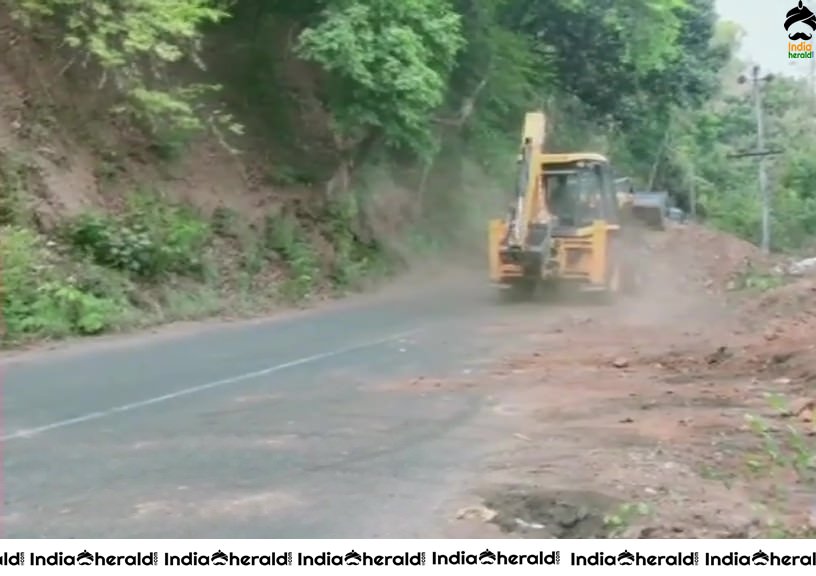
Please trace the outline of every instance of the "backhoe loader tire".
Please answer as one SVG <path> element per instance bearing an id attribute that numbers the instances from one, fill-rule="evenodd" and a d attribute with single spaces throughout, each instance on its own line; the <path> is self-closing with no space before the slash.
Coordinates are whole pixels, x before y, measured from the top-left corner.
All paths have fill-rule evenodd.
<path id="1" fill-rule="evenodd" d="M 630 230 L 624 230 L 624 234 L 619 238 L 618 253 L 619 263 L 621 267 L 621 272 L 620 293 L 627 296 L 638 294 L 641 285 L 640 276 L 640 264 L 643 257 L 641 245 L 641 238 L 636 230 L 628 229 Z"/>
<path id="2" fill-rule="evenodd" d="M 636 268 L 631 262 L 626 262 L 622 265 L 620 290 L 621 294 L 629 296 L 637 294 L 639 287 L 639 283 Z"/>
<path id="3" fill-rule="evenodd" d="M 520 280 L 505 288 L 500 289 L 499 295 L 502 302 L 509 303 L 524 302 L 532 300 L 535 296 L 537 287 L 535 282 L 530 280 Z"/>

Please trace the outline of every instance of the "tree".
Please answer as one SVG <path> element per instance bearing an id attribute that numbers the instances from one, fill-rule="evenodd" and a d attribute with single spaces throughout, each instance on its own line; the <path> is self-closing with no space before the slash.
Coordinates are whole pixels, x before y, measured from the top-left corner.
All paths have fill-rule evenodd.
<path id="1" fill-rule="evenodd" d="M 142 0 L 138 2 L 117 2 L 78 0 L 17 0 L 11 13 L 26 25 L 35 25 L 45 20 L 57 23 L 62 31 L 64 44 L 76 51 L 68 66 L 77 62 L 94 63 L 101 72 L 99 88 L 110 82 L 129 101 L 121 110 L 133 113 L 154 131 L 168 128 L 185 131 L 202 128 L 201 118 L 196 107 L 196 96 L 215 87 L 206 85 L 190 86 L 168 85 L 165 75 L 168 66 L 184 61 L 196 62 L 204 25 L 218 22 L 229 16 L 217 0 Z"/>
<path id="2" fill-rule="evenodd" d="M 460 32 L 460 18 L 447 3 L 436 0 L 406 0 L 396 3 L 386 0 L 338 0 L 327 7 L 320 22 L 300 34 L 299 54 L 322 65 L 331 75 L 329 96 L 339 132 L 356 143 L 380 136 L 387 145 L 421 151 L 428 146 L 430 137 L 430 122 L 432 114 L 444 101 L 448 77 L 463 42 Z"/>

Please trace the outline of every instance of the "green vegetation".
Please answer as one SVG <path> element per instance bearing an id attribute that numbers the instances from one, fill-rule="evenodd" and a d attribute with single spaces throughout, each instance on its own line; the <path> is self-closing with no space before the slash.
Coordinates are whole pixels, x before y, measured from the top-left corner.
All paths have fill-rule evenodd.
<path id="1" fill-rule="evenodd" d="M 429 143 L 428 120 L 444 100 L 448 76 L 455 63 L 455 57 L 464 41 L 460 33 L 459 17 L 446 2 L 435 0 L 407 0 L 397 3 L 387 0 L 369 0 L 365 2 L 338 2 L 327 5 L 319 23 L 301 32 L 299 50 L 301 55 L 322 65 L 332 76 L 330 95 L 340 134 L 346 138 L 369 138 L 380 135 L 388 145 L 407 147 L 414 151 L 422 151 Z"/>
<path id="2" fill-rule="evenodd" d="M 726 62 L 719 72 L 721 87 L 716 96 L 697 109 L 676 113 L 666 135 L 665 155 L 658 178 L 660 186 L 677 194 L 687 208 L 689 199 L 688 192 L 693 178 L 698 194 L 698 212 L 712 224 L 756 243 L 760 240 L 761 210 L 757 158 L 730 159 L 728 155 L 737 152 L 752 151 L 757 148 L 756 115 L 750 81 L 742 84 L 737 81 L 740 75 L 751 76 L 749 64 L 733 59 Z M 761 84 L 766 148 L 782 152 L 766 159 L 770 191 L 772 195 L 771 230 L 772 250 L 793 251 L 809 243 L 816 230 L 816 198 L 812 184 L 816 171 L 816 138 L 813 134 L 813 113 L 816 97 L 805 79 L 779 76 Z M 722 45 L 738 45 L 738 34 L 734 27 L 722 24 L 714 41 Z"/>
<path id="3" fill-rule="evenodd" d="M 615 510 L 604 517 L 604 525 L 608 532 L 608 535 L 613 538 L 622 537 L 632 524 L 643 517 L 651 515 L 653 511 L 651 507 L 646 503 L 642 502 L 636 503 L 625 503 L 621 505 Z"/>
<path id="4" fill-rule="evenodd" d="M 138 3 L 72 0 L 9 0 L 12 15 L 29 27 L 36 27 L 44 23 L 55 25 L 61 33 L 53 40 L 75 50 L 70 64 L 91 60 L 98 68 L 100 89 L 109 82 L 117 88 L 123 100 L 115 110 L 134 116 L 154 133 L 165 135 L 168 130 L 178 136 L 186 135 L 205 126 L 197 108 L 197 99 L 202 93 L 218 87 L 213 85 L 169 86 L 166 77 L 169 66 L 186 59 L 196 62 L 205 24 L 218 22 L 229 15 L 218 3 L 211 0 L 146 0 Z"/>
<path id="5" fill-rule="evenodd" d="M 300 299 L 308 296 L 316 281 L 320 272 L 318 259 L 310 242 L 302 226 L 298 220 L 292 217 L 279 218 L 271 217 L 267 219 L 265 235 L 266 246 L 279 254 L 291 269 L 291 278 L 283 284 L 282 293 L 287 299 Z"/>
<path id="6" fill-rule="evenodd" d="M 733 58 L 739 37 L 733 27 L 717 22 L 712 0 L 624 0 L 606 4 L 583 0 L 407 0 L 397 3 L 374 0 L 148 0 L 135 3 L 67 0 L 1 0 L 22 28 L 65 60 L 61 72 L 85 79 L 88 89 L 104 95 L 118 127 L 138 128 L 151 143 L 154 164 L 169 166 L 206 130 L 227 148 L 263 156 L 262 181 L 276 189 L 320 191 L 330 181 L 331 192 L 311 194 L 308 209 L 286 206 L 256 218 L 222 209 L 207 215 L 154 193 L 141 192 L 53 226 L 39 223 L 28 200 L 34 195 L 36 168 L 5 153 L 0 160 L 0 199 L 8 336 L 84 334 L 113 329 L 153 316 L 172 317 L 171 309 L 221 311 L 229 295 L 250 306 L 258 297 L 299 301 L 327 290 L 348 291 L 396 270 L 401 262 L 392 245 L 423 255 L 482 245 L 486 217 L 502 212 L 512 181 L 519 126 L 525 111 L 543 107 L 549 115 L 551 149 L 593 148 L 606 153 L 641 185 L 668 190 L 686 207 L 692 174 L 698 191 L 698 212 L 719 226 L 755 241 L 759 230 L 754 160 L 728 160 L 728 153 L 753 146 L 754 120 L 749 94 L 733 80 L 747 66 Z M 769 163 L 774 194 L 774 244 L 781 249 L 795 249 L 816 230 L 816 198 L 809 184 L 816 175 L 810 108 L 799 81 L 781 77 L 766 87 L 768 142 L 786 152 Z M 98 168 L 106 183 L 116 180 L 120 166 L 106 155 Z"/>
<path id="7" fill-rule="evenodd" d="M 335 205 L 323 217 L 330 225 L 329 234 L 335 245 L 335 256 L 328 272 L 303 223 L 297 217 L 268 215 L 259 231 L 243 226 L 236 214 L 220 209 L 210 221 L 187 206 L 171 202 L 157 193 L 142 191 L 129 197 L 127 208 L 116 214 L 84 213 L 67 221 L 49 238 L 27 227 L 8 223 L 0 229 L 0 260 L 3 264 L 3 307 L 7 341 L 13 343 L 38 338 L 60 338 L 74 334 L 85 335 L 172 319 L 200 317 L 224 311 L 223 299 L 238 296 L 237 306 L 248 303 L 250 312 L 265 304 L 263 297 L 293 303 L 308 299 L 327 286 L 340 290 L 354 289 L 373 274 L 382 277 L 388 271 L 381 250 L 358 243 L 350 228 L 351 214 Z M 266 268 L 282 268 L 286 272 L 271 294 L 252 282 Z M 224 282 L 236 253 L 240 259 L 240 277 L 237 287 Z"/>
<path id="8" fill-rule="evenodd" d="M 183 207 L 163 203 L 149 196 L 136 196 L 132 206 L 124 215 L 116 217 L 92 214 L 84 214 L 68 224 L 64 234 L 68 243 L 75 248 L 80 256 L 87 257 L 98 265 L 129 273 L 137 278 L 153 280 L 172 274 L 200 276 L 203 272 L 203 255 L 211 236 L 210 227 L 200 218 Z"/>
<path id="9" fill-rule="evenodd" d="M 766 292 L 784 285 L 786 280 L 782 275 L 761 271 L 749 270 L 738 276 L 735 280 L 733 289 L 738 290 L 747 290 L 757 292 Z"/>
<path id="10" fill-rule="evenodd" d="M 803 432 L 798 424 L 789 424 L 779 429 L 763 418 L 753 415 L 746 415 L 747 425 L 758 442 L 756 448 L 746 459 L 745 479 L 762 493 L 762 506 L 760 512 L 765 515 L 765 532 L 769 538 L 813 538 L 816 533 L 812 521 L 794 525 L 783 520 L 796 511 L 798 506 L 794 484 L 811 491 L 816 484 L 816 448 L 809 433 Z M 796 416 L 782 399 L 773 399 L 781 416 Z"/>
<path id="11" fill-rule="evenodd" d="M 74 334 L 90 335 L 114 328 L 133 311 L 126 295 L 129 288 L 126 279 L 91 264 L 78 265 L 56 255 L 41 237 L 24 228 L 3 228 L 0 232 L 0 257 L 3 263 L 3 288 L 4 292 L 3 313 L 7 336 L 13 341 L 32 335 L 47 337 L 62 337 Z"/>

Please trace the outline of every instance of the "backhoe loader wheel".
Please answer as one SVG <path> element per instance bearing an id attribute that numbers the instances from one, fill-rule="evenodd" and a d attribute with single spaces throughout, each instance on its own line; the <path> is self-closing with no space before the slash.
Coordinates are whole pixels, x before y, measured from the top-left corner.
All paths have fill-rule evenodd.
<path id="1" fill-rule="evenodd" d="M 638 285 L 639 284 L 634 266 L 627 262 L 622 266 L 620 290 L 622 294 L 629 295 L 633 295 L 637 293 Z"/>
<path id="2" fill-rule="evenodd" d="M 624 273 L 623 270 L 623 266 L 619 263 L 614 263 L 608 280 L 607 291 L 611 294 L 616 294 L 620 292 L 622 286 Z"/>
<path id="3" fill-rule="evenodd" d="M 537 286 L 535 282 L 527 279 L 515 282 L 509 286 L 500 290 L 500 297 L 503 302 L 521 302 L 531 300 L 535 295 Z"/>
<path id="4" fill-rule="evenodd" d="M 609 305 L 614 304 L 619 300 L 621 296 L 627 294 L 630 287 L 630 281 L 629 267 L 627 262 L 626 253 L 622 250 L 623 246 L 620 238 L 612 238 L 610 244 L 610 249 L 607 255 L 607 269 L 605 283 L 605 289 L 599 296 L 602 303 Z"/>
<path id="5" fill-rule="evenodd" d="M 634 295 L 640 292 L 643 284 L 642 271 L 642 264 L 645 258 L 640 247 L 630 241 L 628 244 L 628 248 L 623 256 L 623 273 L 621 289 L 622 293 L 628 295 Z"/>
<path id="6" fill-rule="evenodd" d="M 612 260 L 611 265 L 612 269 L 609 284 L 609 291 L 614 294 L 631 295 L 636 293 L 638 284 L 636 264 L 635 266 L 636 255 L 633 252 L 631 244 L 627 245 L 623 238 L 617 238 L 613 241 L 610 255 Z"/>

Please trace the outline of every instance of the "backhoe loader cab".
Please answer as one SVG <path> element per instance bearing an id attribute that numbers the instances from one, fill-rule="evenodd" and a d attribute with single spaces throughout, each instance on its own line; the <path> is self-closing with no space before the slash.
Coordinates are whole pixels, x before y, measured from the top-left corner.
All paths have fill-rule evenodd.
<path id="1" fill-rule="evenodd" d="M 571 284 L 582 290 L 618 291 L 626 279 L 620 249 L 620 209 L 614 175 L 609 162 L 602 154 L 590 153 L 550 154 L 544 152 L 544 114 L 530 112 L 525 120 L 516 191 L 511 211 L 506 218 L 491 221 L 489 239 L 490 280 L 502 287 L 531 288 L 545 281 L 557 281 L 562 284 Z"/>
<path id="2" fill-rule="evenodd" d="M 608 163 L 602 157 L 591 155 L 570 155 L 566 157 L 559 155 L 543 155 L 541 159 L 541 186 L 544 193 L 545 207 L 553 222 L 555 230 L 573 229 L 592 225 L 595 221 L 617 222 L 618 216 L 615 195 Z"/>

